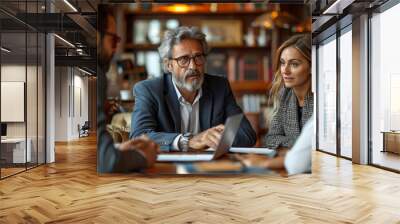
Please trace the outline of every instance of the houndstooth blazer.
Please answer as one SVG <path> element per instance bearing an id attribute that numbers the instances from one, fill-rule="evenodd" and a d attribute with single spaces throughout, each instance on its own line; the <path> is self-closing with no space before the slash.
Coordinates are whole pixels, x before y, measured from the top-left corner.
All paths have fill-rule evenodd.
<path id="1" fill-rule="evenodd" d="M 278 111 L 274 116 L 271 121 L 268 133 L 265 139 L 265 146 L 269 148 L 274 149 L 281 147 L 291 148 L 294 144 L 301 131 L 298 120 L 298 103 L 297 98 L 292 89 L 284 88 L 281 93 L 280 107 L 279 107 Z M 312 93 L 306 96 L 302 113 L 301 126 L 304 127 L 305 123 L 309 120 L 313 113 L 313 104 L 314 106 L 313 98 L 314 98 Z"/>

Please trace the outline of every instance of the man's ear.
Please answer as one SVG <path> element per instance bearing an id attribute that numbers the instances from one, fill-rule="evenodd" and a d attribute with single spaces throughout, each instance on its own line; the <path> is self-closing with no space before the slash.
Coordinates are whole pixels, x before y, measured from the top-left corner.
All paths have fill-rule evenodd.
<path id="1" fill-rule="evenodd" d="M 172 73 L 173 66 L 172 65 L 172 61 L 168 59 L 164 59 L 164 63 L 166 66 L 167 70 L 171 73 Z"/>

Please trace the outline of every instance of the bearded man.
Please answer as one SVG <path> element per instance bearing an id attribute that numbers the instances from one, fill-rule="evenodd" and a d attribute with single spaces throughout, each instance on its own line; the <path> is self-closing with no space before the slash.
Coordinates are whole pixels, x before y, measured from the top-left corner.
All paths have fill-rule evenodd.
<path id="1" fill-rule="evenodd" d="M 243 112 L 237 104 L 233 96 L 228 80 L 224 78 L 210 75 L 205 73 L 206 56 L 209 50 L 205 35 L 196 27 L 187 27 L 183 26 L 166 32 L 158 49 L 163 63 L 164 74 L 159 78 L 146 80 L 136 84 L 134 88 L 135 98 L 135 104 L 132 116 L 132 130 L 129 137 L 133 138 L 145 134 L 159 145 L 161 150 L 165 152 L 174 151 L 201 151 L 210 147 L 215 149 L 220 142 L 225 120 L 230 116 Z M 247 119 L 243 118 L 232 146 L 243 147 L 253 146 L 256 141 L 256 135 Z"/>

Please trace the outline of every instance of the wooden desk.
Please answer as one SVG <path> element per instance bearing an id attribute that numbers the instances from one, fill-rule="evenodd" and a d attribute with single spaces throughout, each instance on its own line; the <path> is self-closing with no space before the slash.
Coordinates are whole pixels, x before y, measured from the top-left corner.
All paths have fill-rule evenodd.
<path id="1" fill-rule="evenodd" d="M 31 156 L 32 158 L 31 150 L 32 142 L 30 138 L 24 139 L 26 138 L 7 138 L 5 139 L 1 139 L 1 154 L 2 160 L 5 160 L 5 163 L 15 163 L 13 164 L 20 163 L 31 162 Z M 27 147 L 25 147 L 27 141 Z"/>
<path id="2" fill-rule="evenodd" d="M 271 174 L 276 172 L 267 169 L 251 168 L 246 168 L 241 163 L 224 160 L 219 161 L 202 162 L 186 163 L 156 163 L 154 167 L 144 170 L 141 174 L 150 175 L 203 175 L 210 176 L 233 175 L 259 174 L 264 175 Z"/>
<path id="3" fill-rule="evenodd" d="M 380 133 L 383 133 L 383 148 L 382 152 L 390 152 L 398 154 L 400 154 L 400 132 L 398 131 L 385 131 Z"/>
<path id="4" fill-rule="evenodd" d="M 221 159 L 209 161 L 197 162 L 160 162 L 156 163 L 154 167 L 142 171 L 142 174 L 151 175 L 229 175 L 252 174 L 266 174 L 277 173 L 271 170 L 259 168 L 250 168 L 246 167 L 241 163 L 233 158 L 234 153 L 230 153 L 226 155 Z"/>

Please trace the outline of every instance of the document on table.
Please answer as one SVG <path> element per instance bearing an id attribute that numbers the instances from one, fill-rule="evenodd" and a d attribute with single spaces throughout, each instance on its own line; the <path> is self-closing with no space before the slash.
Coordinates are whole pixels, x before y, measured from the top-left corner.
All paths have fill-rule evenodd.
<path id="1" fill-rule="evenodd" d="M 250 153 L 257 154 L 262 154 L 271 157 L 275 156 L 276 152 L 275 150 L 267 148 L 263 148 L 245 147 L 231 147 L 229 150 L 230 153 L 237 153 L 252 154 Z M 211 148 L 209 148 L 205 151 L 215 151 L 215 149 Z"/>
<path id="2" fill-rule="evenodd" d="M 276 153 L 276 151 L 272 149 L 266 148 L 260 148 L 242 147 L 231 147 L 229 151 L 232 153 L 244 153 L 248 154 L 252 153 L 257 154 L 262 154 L 270 156 L 274 156 Z"/>
<path id="3" fill-rule="evenodd" d="M 214 155 L 212 154 L 159 154 L 157 157 L 157 161 L 160 162 L 188 162 L 205 161 L 211 161 Z"/>

